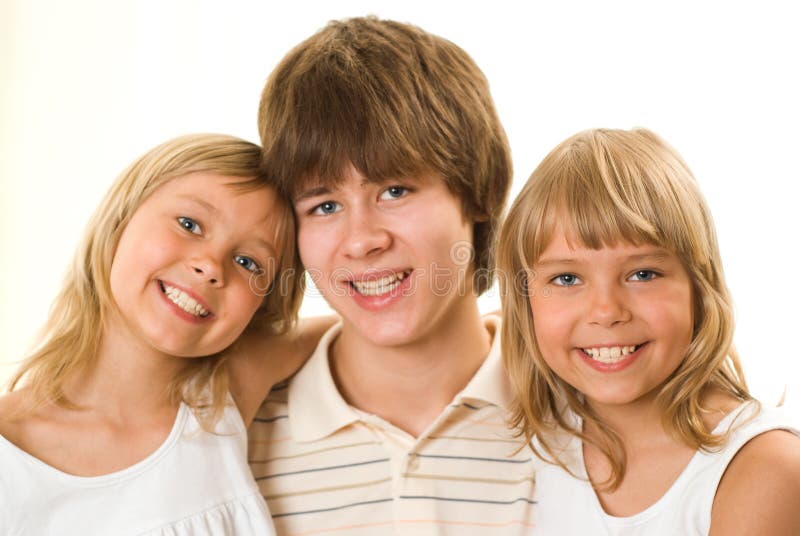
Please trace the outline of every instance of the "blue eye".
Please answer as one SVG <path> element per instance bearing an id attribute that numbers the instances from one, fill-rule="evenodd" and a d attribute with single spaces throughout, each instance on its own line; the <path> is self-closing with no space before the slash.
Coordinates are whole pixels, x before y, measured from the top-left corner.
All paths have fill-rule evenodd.
<path id="1" fill-rule="evenodd" d="M 341 210 L 341 206 L 339 203 L 332 201 L 326 201 L 312 208 L 310 213 L 320 215 L 327 215 L 332 214 Z"/>
<path id="2" fill-rule="evenodd" d="M 632 274 L 629 278 L 629 280 L 638 281 L 649 281 L 656 278 L 659 274 L 652 270 L 638 270 Z"/>
<path id="3" fill-rule="evenodd" d="M 397 185 L 392 185 L 384 190 L 381 194 L 379 198 L 383 200 L 390 199 L 397 199 L 403 197 L 409 193 L 409 189 L 403 186 Z"/>
<path id="4" fill-rule="evenodd" d="M 551 279 L 552 283 L 558 286 L 568 287 L 577 285 L 580 281 L 579 277 L 573 274 L 560 274 Z"/>
<path id="5" fill-rule="evenodd" d="M 177 220 L 183 228 L 191 233 L 196 234 L 201 234 L 202 230 L 199 224 L 191 218 L 187 217 L 178 217 Z"/>
<path id="6" fill-rule="evenodd" d="M 256 272 L 261 269 L 256 261 L 249 257 L 240 255 L 234 256 L 234 262 L 246 270 L 250 272 Z"/>

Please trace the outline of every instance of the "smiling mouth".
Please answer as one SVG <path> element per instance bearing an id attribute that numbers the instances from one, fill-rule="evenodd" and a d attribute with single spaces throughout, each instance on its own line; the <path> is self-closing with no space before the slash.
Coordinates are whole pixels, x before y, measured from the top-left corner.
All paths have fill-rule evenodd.
<path id="1" fill-rule="evenodd" d="M 581 352 L 588 357 L 601 363 L 607 364 L 611 364 L 619 362 L 638 350 L 647 343 L 624 346 L 598 347 L 579 348 Z"/>
<path id="2" fill-rule="evenodd" d="M 203 308 L 196 300 L 180 289 L 169 285 L 159 281 L 159 285 L 162 291 L 170 301 L 184 311 L 196 317 L 205 318 L 209 316 L 210 312 Z"/>
<path id="3" fill-rule="evenodd" d="M 396 289 L 401 284 L 404 279 L 410 275 L 413 270 L 407 270 L 402 272 L 397 272 L 377 279 L 354 281 L 349 281 L 349 284 L 360 294 L 364 296 L 381 296 L 389 293 Z"/>

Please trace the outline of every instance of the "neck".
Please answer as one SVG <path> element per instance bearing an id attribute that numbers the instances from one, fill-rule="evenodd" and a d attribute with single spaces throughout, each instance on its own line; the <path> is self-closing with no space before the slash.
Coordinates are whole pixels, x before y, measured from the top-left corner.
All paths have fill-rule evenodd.
<path id="1" fill-rule="evenodd" d="M 354 330 L 345 324 L 340 335 L 331 347 L 330 359 L 333 376 L 342 395 L 349 404 L 361 410 L 377 415 L 414 436 L 419 436 L 469 382 L 483 362 L 489 352 L 492 335 L 485 326 L 475 302 L 473 307 L 465 308 L 430 330 L 427 336 L 400 346 L 380 346 L 354 334 Z"/>
<path id="2" fill-rule="evenodd" d="M 604 424 L 614 429 L 628 447 L 646 442 L 650 439 L 661 440 L 668 437 L 674 440 L 674 435 L 664 428 L 661 411 L 656 402 L 656 390 L 630 403 L 617 405 L 590 403 L 591 408 L 603 419 Z M 712 431 L 723 417 L 737 407 L 740 402 L 728 394 L 715 389 L 707 389 L 701 394 L 700 403 L 704 410 L 703 419 L 707 431 Z M 590 428 L 587 433 L 593 433 Z"/>
<path id="3" fill-rule="evenodd" d="M 132 334 L 118 318 L 111 318 L 105 325 L 97 356 L 89 369 L 67 385 L 67 394 L 71 401 L 84 408 L 104 413 L 124 420 L 132 415 L 174 410 L 174 406 L 168 394 L 168 385 L 186 364 L 185 359 L 167 355 L 145 344 Z"/>
<path id="4" fill-rule="evenodd" d="M 600 416 L 604 425 L 614 430 L 620 437 L 625 445 L 629 446 L 638 442 L 663 436 L 667 434 L 663 427 L 660 412 L 655 401 L 655 393 L 649 393 L 635 401 L 624 404 L 601 404 L 593 402 L 589 403 L 590 407 Z M 597 431 L 588 426 L 585 432 L 591 435 Z"/>

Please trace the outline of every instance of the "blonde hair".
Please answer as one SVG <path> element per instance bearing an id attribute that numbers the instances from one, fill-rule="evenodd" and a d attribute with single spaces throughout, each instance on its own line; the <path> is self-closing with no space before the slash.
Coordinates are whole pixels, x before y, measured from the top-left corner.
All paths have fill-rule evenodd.
<path id="1" fill-rule="evenodd" d="M 683 362 L 661 387 L 657 397 L 665 428 L 686 444 L 698 450 L 720 445 L 726 437 L 715 435 L 704 425 L 702 395 L 711 387 L 743 401 L 751 399 L 732 340 L 734 326 L 731 299 L 725 283 L 712 217 L 691 173 L 678 153 L 652 132 L 641 128 L 630 131 L 597 129 L 580 132 L 558 145 L 537 167 L 511 207 L 499 239 L 498 266 L 503 302 L 502 353 L 516 396 L 511 422 L 529 443 L 535 434 L 542 451 L 535 447 L 536 454 L 567 468 L 557 455 L 553 434 L 560 429 L 598 447 L 610 461 L 612 473 L 605 485 L 616 489 L 625 473 L 625 451 L 619 437 L 584 402 L 581 394 L 554 374 L 545 363 L 536 341 L 535 328 L 526 286 L 534 266 L 558 227 L 570 230 L 577 241 L 592 249 L 624 242 L 656 245 L 675 252 L 692 280 L 694 319 L 692 339 Z M 597 437 L 589 437 L 568 417 L 569 411 L 595 426 Z"/>
<path id="2" fill-rule="evenodd" d="M 463 216 L 473 222 L 474 274 L 475 291 L 480 294 L 490 287 L 494 276 L 494 244 L 511 182 L 512 166 L 507 139 L 496 112 L 486 78 L 469 55 L 454 43 L 409 24 L 369 17 L 333 21 L 289 52 L 271 74 L 261 96 L 258 121 L 264 153 L 264 169 L 286 195 L 293 196 L 310 180 L 320 180 L 327 184 L 339 184 L 350 163 L 369 180 L 378 182 L 402 177 L 437 174 L 461 202 Z"/>
<path id="3" fill-rule="evenodd" d="M 110 270 L 119 239 L 135 211 L 157 189 L 170 180 L 198 172 L 208 172 L 243 178 L 232 187 L 248 190 L 271 187 L 259 171 L 261 152 L 257 145 L 231 136 L 212 134 L 196 134 L 175 138 L 152 149 L 135 161 L 116 179 L 88 224 L 84 236 L 39 336 L 39 343 L 12 378 L 9 385 L 10 392 L 23 385 L 26 389 L 26 403 L 20 414 L 31 411 L 45 403 L 55 403 L 66 407 L 77 408 L 64 393 L 65 384 L 92 365 L 99 348 L 105 319 L 114 305 L 109 279 Z M 296 317 L 303 291 L 295 242 L 293 216 L 288 206 L 280 199 L 274 210 L 280 214 L 276 237 L 279 256 L 277 276 L 281 288 L 266 289 L 264 302 L 250 323 L 250 327 L 282 332 L 288 329 Z M 183 401 L 193 408 L 206 428 L 213 428 L 227 402 L 228 382 L 226 369 L 219 354 L 186 360 L 186 365 L 169 386 L 169 395 L 174 402 Z"/>

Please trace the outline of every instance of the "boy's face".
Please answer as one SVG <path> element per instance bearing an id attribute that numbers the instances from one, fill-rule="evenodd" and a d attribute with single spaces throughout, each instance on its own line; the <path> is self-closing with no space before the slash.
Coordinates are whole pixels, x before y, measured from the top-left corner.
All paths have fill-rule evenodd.
<path id="1" fill-rule="evenodd" d="M 345 333 L 377 346 L 400 346 L 419 342 L 436 333 L 447 322 L 458 322 L 458 315 L 475 307 L 476 298 L 472 290 L 472 223 L 463 216 L 460 202 L 436 176 L 395 180 L 380 184 L 371 183 L 351 166 L 345 179 L 339 186 L 309 185 L 295 196 L 294 205 L 297 217 L 299 252 L 305 267 L 328 302 L 343 317 Z"/>

